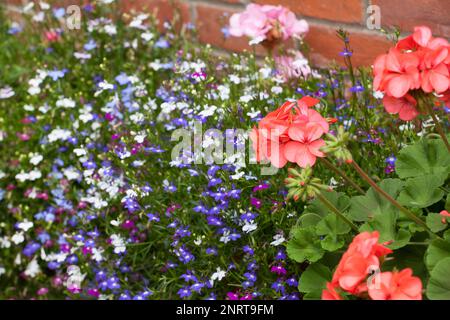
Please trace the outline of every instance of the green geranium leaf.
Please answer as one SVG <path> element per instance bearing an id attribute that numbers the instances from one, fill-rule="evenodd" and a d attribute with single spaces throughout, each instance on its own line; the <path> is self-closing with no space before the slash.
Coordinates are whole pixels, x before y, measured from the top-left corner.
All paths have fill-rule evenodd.
<path id="1" fill-rule="evenodd" d="M 298 288 L 300 292 L 307 293 L 304 297 L 306 299 L 321 299 L 322 290 L 326 288 L 326 283 L 331 280 L 332 274 L 329 268 L 319 263 L 316 263 L 309 266 L 302 274 L 299 280 L 299 284 Z"/>
<path id="2" fill-rule="evenodd" d="M 389 211 L 384 214 L 380 214 L 375 216 L 375 218 L 360 227 L 360 231 L 368 231 L 372 232 L 377 230 L 380 234 L 380 242 L 390 242 L 388 247 L 394 250 L 402 247 L 406 245 L 409 241 L 411 237 L 410 232 L 404 229 L 398 229 L 396 221 L 397 221 L 397 215 L 395 212 Z"/>
<path id="3" fill-rule="evenodd" d="M 423 139 L 418 142 L 402 149 L 397 156 L 396 167 L 396 172 L 400 178 L 418 177 L 433 174 L 441 175 L 446 177 L 448 175 L 450 167 L 450 155 L 441 139 Z"/>
<path id="4" fill-rule="evenodd" d="M 425 257 L 425 262 L 427 267 L 430 272 L 434 269 L 438 262 L 442 260 L 450 257 L 450 240 L 445 240 L 437 239 L 432 241 L 426 252 Z"/>
<path id="5" fill-rule="evenodd" d="M 430 300 L 450 300 L 450 279 L 449 275 L 450 265 L 450 256 L 438 262 L 431 272 L 427 287 L 426 294 Z"/>
<path id="6" fill-rule="evenodd" d="M 295 229 L 293 233 L 293 237 L 288 241 L 287 246 L 287 253 L 290 258 L 300 263 L 305 261 L 316 262 L 323 256 L 324 252 L 320 244 L 320 240 L 314 231 L 314 227 L 310 227 L 306 228 L 299 228 Z"/>
<path id="7" fill-rule="evenodd" d="M 450 211 L 450 194 L 448 194 L 446 200 L 445 206 L 445 210 Z"/>
<path id="8" fill-rule="evenodd" d="M 319 235 L 339 235 L 346 234 L 351 230 L 350 226 L 334 214 L 330 214 L 324 218 L 317 224 L 316 229 L 316 233 Z"/>
<path id="9" fill-rule="evenodd" d="M 322 192 L 323 196 L 327 198 L 334 206 L 342 212 L 346 210 L 349 206 L 350 201 L 348 196 L 343 193 L 339 193 L 334 191 L 330 192 Z M 318 199 L 314 199 L 311 203 L 306 209 L 305 211 L 309 213 L 314 213 L 319 215 L 323 217 L 331 213 L 327 206 L 326 206 Z"/>
<path id="10" fill-rule="evenodd" d="M 387 212 L 393 212 L 397 214 L 399 210 L 372 188 L 370 188 L 364 196 L 358 196 L 352 197 L 350 209 L 348 214 L 351 219 L 355 221 L 370 221 L 379 215 L 383 215 Z M 394 198 L 396 198 L 403 185 L 402 181 L 398 179 L 384 179 L 379 185 L 380 187 Z"/>
<path id="11" fill-rule="evenodd" d="M 398 200 L 401 204 L 410 207 L 419 208 L 423 208 L 428 207 L 433 204 L 441 200 L 444 195 L 444 191 L 439 188 L 445 181 L 446 176 L 430 175 L 408 179 L 403 190 L 400 194 Z"/>
<path id="12" fill-rule="evenodd" d="M 435 213 L 430 213 L 426 218 L 426 222 L 428 227 L 434 232 L 438 232 L 443 230 L 447 228 L 448 224 L 449 218 L 444 217 L 439 214 Z"/>
<path id="13" fill-rule="evenodd" d="M 321 220 L 322 218 L 323 217 L 315 213 L 305 213 L 301 215 L 298 221 L 299 225 L 299 226 L 303 227 L 316 226 Z"/>
<path id="14" fill-rule="evenodd" d="M 344 239 L 341 237 L 334 235 L 327 235 L 320 242 L 323 249 L 328 251 L 333 252 L 343 247 L 345 243 Z"/>

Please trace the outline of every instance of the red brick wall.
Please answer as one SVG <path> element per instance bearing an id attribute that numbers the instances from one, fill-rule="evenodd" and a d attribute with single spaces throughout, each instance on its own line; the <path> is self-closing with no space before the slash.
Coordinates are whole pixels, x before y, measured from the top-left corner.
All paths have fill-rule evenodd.
<path id="1" fill-rule="evenodd" d="M 377 5 L 381 10 L 381 26 L 397 25 L 406 33 L 410 32 L 415 25 L 427 25 L 431 27 L 435 35 L 450 38 L 450 0 L 253 0 L 261 4 L 278 4 L 288 7 L 299 16 L 307 20 L 310 25 L 310 32 L 305 39 L 311 48 L 311 56 L 315 62 L 322 65 L 334 59 L 341 60 L 338 54 L 342 48 L 342 43 L 335 35 L 335 30 L 340 27 L 347 29 L 351 34 L 350 39 L 354 52 L 353 59 L 356 65 L 370 65 L 374 58 L 388 48 L 390 44 L 382 34 L 375 30 L 370 30 L 365 26 L 368 17 L 367 10 L 368 5 Z M 241 38 L 224 38 L 221 28 L 227 23 L 230 14 L 241 11 L 250 0 L 120 0 L 122 8 L 126 10 L 157 10 L 157 15 L 161 21 L 172 18 L 175 10 L 179 10 L 184 21 L 194 22 L 198 27 L 200 41 L 209 43 L 218 48 L 235 51 L 240 51 L 249 48 L 247 39 Z M 76 4 L 81 0 L 47 0 L 47 2 L 65 4 L 69 3 Z M 0 0 L 13 5 L 17 5 L 28 0 Z M 258 47 L 258 53 L 265 53 L 262 49 Z"/>

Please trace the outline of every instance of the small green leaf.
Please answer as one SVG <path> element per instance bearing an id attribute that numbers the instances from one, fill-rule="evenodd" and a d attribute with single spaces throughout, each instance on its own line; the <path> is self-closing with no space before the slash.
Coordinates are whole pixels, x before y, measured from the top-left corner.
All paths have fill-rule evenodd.
<path id="1" fill-rule="evenodd" d="M 349 199 L 344 193 L 340 193 L 334 191 L 330 192 L 323 192 L 324 197 L 332 203 L 336 208 L 342 212 L 346 210 L 349 206 Z M 325 205 L 318 199 L 314 199 L 311 203 L 306 209 L 305 212 L 317 214 L 321 216 L 325 216 L 330 213 L 330 209 Z"/>
<path id="2" fill-rule="evenodd" d="M 303 213 L 298 220 L 299 227 L 300 226 L 305 228 L 311 226 L 315 226 L 320 222 L 322 218 L 320 215 L 313 213 Z"/>
<path id="3" fill-rule="evenodd" d="M 293 233 L 293 237 L 288 241 L 287 246 L 287 253 L 290 258 L 300 263 L 305 261 L 316 262 L 323 256 L 324 252 L 320 244 L 320 240 L 314 231 L 314 227 L 310 227 L 306 228 L 299 228 L 295 229 Z"/>
<path id="4" fill-rule="evenodd" d="M 450 167 L 450 155 L 441 139 L 423 139 L 418 142 L 402 149 L 397 156 L 396 167 L 396 172 L 400 178 L 404 178 L 424 176 L 434 174 L 441 175 L 446 177 L 448 175 Z"/>
<path id="5" fill-rule="evenodd" d="M 439 261 L 440 261 L 446 258 L 450 257 L 450 241 L 446 240 L 437 239 L 432 241 L 426 252 L 425 257 L 425 262 L 427 267 L 429 271 L 432 271 Z"/>
<path id="6" fill-rule="evenodd" d="M 333 252 L 343 247 L 345 243 L 344 239 L 341 237 L 334 235 L 327 235 L 320 242 L 323 249 L 327 251 Z"/>
<path id="7" fill-rule="evenodd" d="M 430 273 L 430 278 L 427 287 L 426 294 L 430 300 L 450 300 L 450 279 L 449 275 L 450 265 L 450 256 L 438 262 Z"/>
<path id="8" fill-rule="evenodd" d="M 332 274 L 329 268 L 319 263 L 316 263 L 309 266 L 302 274 L 299 280 L 299 284 L 298 288 L 300 292 L 306 293 L 305 298 L 308 299 L 320 299 L 322 291 L 326 287 L 326 283 L 331 280 Z"/>
<path id="9" fill-rule="evenodd" d="M 445 181 L 446 176 L 429 175 L 427 176 L 422 176 L 414 178 L 408 179 L 403 190 L 400 194 L 398 200 L 401 204 L 409 207 L 420 208 L 425 208 L 441 200 L 444 195 L 444 191 L 439 188 Z"/>
<path id="10" fill-rule="evenodd" d="M 339 235 L 346 234 L 351 230 L 350 226 L 341 219 L 334 214 L 330 214 L 324 218 L 317 224 L 316 229 L 316 233 L 319 235 Z"/>

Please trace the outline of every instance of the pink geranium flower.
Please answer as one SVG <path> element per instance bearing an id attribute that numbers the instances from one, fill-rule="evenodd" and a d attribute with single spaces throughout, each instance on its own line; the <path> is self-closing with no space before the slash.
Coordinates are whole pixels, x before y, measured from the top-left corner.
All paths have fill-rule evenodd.
<path id="1" fill-rule="evenodd" d="M 311 74 L 311 69 L 309 65 L 308 60 L 304 57 L 302 53 L 296 50 L 293 54 L 287 55 L 277 56 L 274 58 L 276 65 L 277 71 L 282 77 L 285 81 L 292 79 L 303 77 L 304 78 Z"/>
<path id="2" fill-rule="evenodd" d="M 229 31 L 231 35 L 237 37 L 246 36 L 252 39 L 257 39 L 260 41 L 275 41 L 281 39 L 286 40 L 292 37 L 300 37 L 310 30 L 305 20 L 297 20 L 295 14 L 285 7 L 279 6 L 265 5 L 249 4 L 243 12 L 234 14 L 230 17 L 229 24 Z"/>
<path id="3" fill-rule="evenodd" d="M 305 97 L 295 102 L 286 102 L 278 109 L 270 113 L 259 122 L 258 128 L 253 128 L 250 136 L 256 156 L 256 161 L 269 160 L 276 167 L 280 168 L 286 165 L 287 161 L 296 163 L 301 167 L 314 166 L 317 157 L 325 157 L 324 153 L 319 150 L 325 143 L 320 137 L 329 131 L 329 126 L 327 120 L 321 116 L 318 112 L 310 108 L 320 101 L 310 97 Z"/>
<path id="4" fill-rule="evenodd" d="M 407 121 L 413 120 L 419 113 L 416 108 L 417 102 L 411 95 L 407 94 L 401 98 L 396 98 L 389 96 L 385 96 L 383 99 L 383 103 L 386 111 L 391 114 L 399 114 L 399 118 L 402 120 Z"/>
<path id="5" fill-rule="evenodd" d="M 368 288 L 368 293 L 372 300 L 422 300 L 422 281 L 417 277 L 413 277 L 411 268 L 407 268 L 399 272 L 383 272 L 378 275 L 379 283 L 376 283 Z"/>
<path id="6" fill-rule="evenodd" d="M 384 91 L 387 95 L 398 98 L 402 97 L 410 90 L 420 88 L 420 79 L 418 67 L 420 62 L 419 58 L 415 55 L 404 54 L 395 49 L 391 49 L 388 54 L 378 57 L 374 65 L 374 90 Z"/>
<path id="7" fill-rule="evenodd" d="M 393 114 L 399 114 L 400 119 L 407 121 L 414 119 L 419 113 L 417 102 L 420 96 L 428 94 L 444 95 L 440 98 L 445 101 L 450 85 L 450 45 L 446 39 L 433 37 L 430 28 L 423 26 L 419 26 L 414 29 L 414 33 L 403 39 L 398 42 L 395 47 L 390 49 L 388 53 L 381 55 L 375 60 L 373 68 L 374 76 L 374 89 L 383 92 L 385 96 L 383 101 L 386 111 Z"/>
<path id="8" fill-rule="evenodd" d="M 337 287 L 328 282 L 326 285 L 327 288 L 322 291 L 322 300 L 342 300 L 342 298 L 338 293 L 336 290 Z"/>
<path id="9" fill-rule="evenodd" d="M 363 282 L 367 277 L 370 271 L 380 266 L 380 258 L 392 252 L 391 250 L 378 243 L 379 237 L 378 231 L 371 232 L 373 233 L 364 232 L 356 236 L 353 240 L 348 249 L 343 255 L 334 274 L 331 282 L 332 286 L 339 287 L 350 293 L 357 294 L 365 290 L 365 283 Z"/>

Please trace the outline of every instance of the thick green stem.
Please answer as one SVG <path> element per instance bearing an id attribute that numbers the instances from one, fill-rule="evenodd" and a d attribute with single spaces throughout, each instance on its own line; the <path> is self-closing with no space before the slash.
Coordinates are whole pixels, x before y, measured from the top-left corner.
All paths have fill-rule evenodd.
<path id="1" fill-rule="evenodd" d="M 426 107 L 428 112 L 432 118 L 435 124 L 436 129 L 438 133 L 441 137 L 443 141 L 446 146 L 449 153 L 450 153 L 450 145 L 448 141 L 444 131 L 434 111 L 432 105 L 431 107 L 428 103 L 424 103 Z"/>
<path id="2" fill-rule="evenodd" d="M 317 195 L 318 199 L 335 214 L 336 214 L 338 218 L 339 218 L 350 226 L 355 232 L 359 232 L 359 231 L 358 227 L 354 224 L 337 209 L 323 194 L 319 192 Z"/>
<path id="3" fill-rule="evenodd" d="M 361 194 L 365 194 L 364 190 L 349 177 L 341 170 L 325 158 L 319 158 L 323 163 L 324 165 L 339 175 L 344 179 L 346 183 L 350 185 Z"/>
<path id="4" fill-rule="evenodd" d="M 434 234 L 428 227 L 424 221 L 423 221 L 412 212 L 403 206 L 399 203 L 390 195 L 382 189 L 371 179 L 355 161 L 352 161 L 351 164 L 361 177 L 376 191 L 385 198 L 393 205 L 407 216 L 416 223 L 421 226 L 430 233 L 434 235 Z"/>

